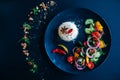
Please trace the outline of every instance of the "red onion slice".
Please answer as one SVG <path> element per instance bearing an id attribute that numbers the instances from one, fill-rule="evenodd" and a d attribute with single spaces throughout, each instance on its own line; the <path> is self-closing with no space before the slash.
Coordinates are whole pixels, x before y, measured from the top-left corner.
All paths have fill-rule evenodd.
<path id="1" fill-rule="evenodd" d="M 78 64 L 78 59 L 80 59 L 79 57 L 76 61 L 75 59 L 75 65 L 78 70 L 82 70 L 87 66 L 83 65 Z"/>
<path id="2" fill-rule="evenodd" d="M 86 54 L 89 58 L 93 58 L 96 53 L 97 52 L 95 48 L 91 47 L 86 50 Z M 96 52 L 93 53 L 93 55 L 89 55 L 89 50 L 92 49 Z"/>
<path id="3" fill-rule="evenodd" d="M 87 41 L 87 42 L 88 47 L 92 48 L 90 47 L 97 48 L 101 45 L 100 44 L 99 39 L 98 38 L 94 36 L 95 37 L 89 37 Z M 98 42 L 97 46 L 95 46 L 95 47 L 90 45 L 89 43 L 90 39 L 93 39 L 91 38 L 96 38 Z"/>

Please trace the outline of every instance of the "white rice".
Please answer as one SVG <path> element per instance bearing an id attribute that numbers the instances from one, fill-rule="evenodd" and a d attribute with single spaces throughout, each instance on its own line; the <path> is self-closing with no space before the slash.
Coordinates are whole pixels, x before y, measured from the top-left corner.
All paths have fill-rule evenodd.
<path id="1" fill-rule="evenodd" d="M 77 38 L 78 34 L 78 29 L 75 23 L 70 21 L 66 22 L 64 22 L 59 26 L 58 30 L 58 34 L 61 39 L 68 42 L 71 41 L 72 41 Z M 66 32 L 67 31 L 71 29 L 72 29 L 72 32 L 68 34 L 67 33 L 63 33 L 61 30 L 64 28 L 67 28 Z"/>

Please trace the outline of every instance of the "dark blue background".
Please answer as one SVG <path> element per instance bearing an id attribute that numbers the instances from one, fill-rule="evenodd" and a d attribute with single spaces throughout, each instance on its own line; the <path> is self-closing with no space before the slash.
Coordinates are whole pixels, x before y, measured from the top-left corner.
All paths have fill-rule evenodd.
<path id="1" fill-rule="evenodd" d="M 30 73 L 29 72 L 27 68 L 27 65 L 24 60 L 24 56 L 19 52 L 18 45 L 19 36 L 21 31 L 20 30 L 20 25 L 27 19 L 25 19 L 29 10 L 33 8 L 34 6 L 39 4 L 42 1 L 40 0 L 31 0 L 7 1 L 3 0 L 5 1 L 0 1 L 0 80 L 40 80 L 40 75 L 33 75 Z M 48 80 L 92 80 L 120 80 L 120 46 L 119 48 L 120 42 L 120 1 L 118 0 L 94 0 L 56 0 L 59 6 L 58 12 L 59 12 L 67 8 L 74 7 L 78 7 L 87 8 L 97 13 L 98 14 L 105 20 L 111 31 L 112 40 L 112 44 L 110 52 L 107 58 L 103 64 L 98 68 L 90 72 L 86 72 L 83 74 L 77 75 L 73 75 L 65 73 L 64 73 L 56 68 L 52 65 L 49 66 L 51 73 L 45 77 Z"/>

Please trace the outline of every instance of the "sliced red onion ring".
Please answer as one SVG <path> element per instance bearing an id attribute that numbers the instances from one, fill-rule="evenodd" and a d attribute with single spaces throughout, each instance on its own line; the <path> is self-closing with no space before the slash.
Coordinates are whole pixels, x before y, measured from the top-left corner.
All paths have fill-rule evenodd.
<path id="1" fill-rule="evenodd" d="M 98 48 L 100 44 L 99 39 L 100 38 L 98 38 L 94 36 L 95 37 L 89 37 L 87 41 L 87 42 L 88 47 L 92 48 L 90 47 L 97 48 Z M 95 46 L 95 47 L 90 45 L 89 42 L 91 38 L 96 38 L 98 42 L 97 46 Z"/>
<path id="2" fill-rule="evenodd" d="M 86 50 L 86 54 L 89 58 L 93 58 L 97 51 L 96 50 L 94 47 L 91 47 Z M 89 50 L 92 49 L 96 52 L 93 53 L 93 55 L 89 55 Z"/>
<path id="3" fill-rule="evenodd" d="M 85 51 L 83 49 L 85 47 L 82 47 L 82 54 L 83 52 L 85 55 Z"/>
<path id="4" fill-rule="evenodd" d="M 104 31 L 103 30 L 100 38 L 104 35 Z"/>
<path id="5" fill-rule="evenodd" d="M 83 65 L 79 65 L 78 63 L 78 59 L 80 59 L 79 57 L 76 61 L 75 59 L 75 65 L 78 70 L 82 70 L 87 66 Z"/>
<path id="6" fill-rule="evenodd" d="M 76 49 L 79 47 L 74 47 L 72 50 L 73 54 L 75 52 L 75 48 Z"/>

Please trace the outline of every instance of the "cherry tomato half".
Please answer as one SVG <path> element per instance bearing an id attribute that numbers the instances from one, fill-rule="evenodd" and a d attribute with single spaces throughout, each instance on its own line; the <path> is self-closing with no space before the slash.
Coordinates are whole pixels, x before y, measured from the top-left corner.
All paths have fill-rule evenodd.
<path id="1" fill-rule="evenodd" d="M 72 64 L 74 60 L 74 57 L 72 56 L 68 56 L 67 58 L 67 62 L 71 63 Z"/>
<path id="2" fill-rule="evenodd" d="M 86 65 L 89 69 L 93 69 L 94 67 L 94 63 L 92 62 L 87 63 Z"/>

